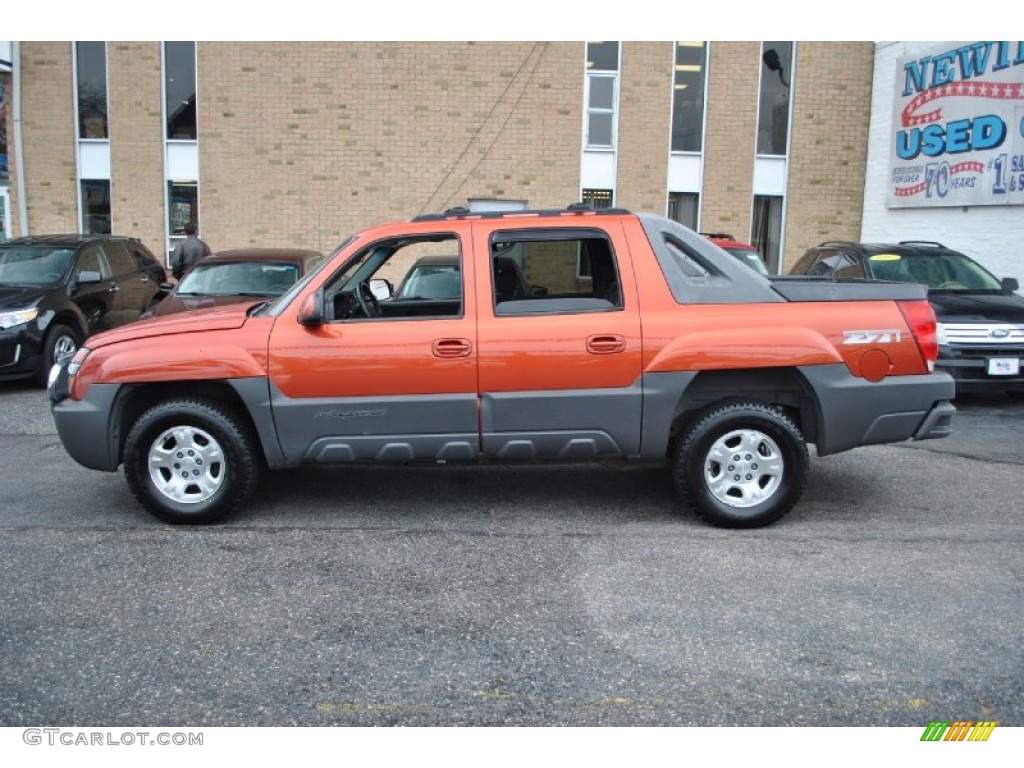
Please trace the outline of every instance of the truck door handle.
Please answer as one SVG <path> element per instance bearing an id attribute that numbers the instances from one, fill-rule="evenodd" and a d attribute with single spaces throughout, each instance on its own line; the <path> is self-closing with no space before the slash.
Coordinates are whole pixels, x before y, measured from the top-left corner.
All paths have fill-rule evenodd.
<path id="1" fill-rule="evenodd" d="M 625 348 L 625 339 L 621 335 L 593 335 L 587 338 L 587 351 L 593 354 L 612 354 L 622 352 Z"/>
<path id="2" fill-rule="evenodd" d="M 465 357 L 469 356 L 472 350 L 472 344 L 468 339 L 454 338 L 446 338 L 444 339 L 438 339 L 433 342 L 432 349 L 434 357 L 449 358 Z"/>

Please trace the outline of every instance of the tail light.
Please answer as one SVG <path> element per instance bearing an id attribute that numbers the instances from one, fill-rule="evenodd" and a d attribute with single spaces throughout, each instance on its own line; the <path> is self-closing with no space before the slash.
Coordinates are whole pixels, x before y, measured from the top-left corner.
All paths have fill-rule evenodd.
<path id="1" fill-rule="evenodd" d="M 897 303 L 912 333 L 929 371 L 934 370 L 934 366 L 938 356 L 938 344 L 936 316 L 933 309 L 927 300 L 919 300 L 915 301 L 898 301 Z"/>

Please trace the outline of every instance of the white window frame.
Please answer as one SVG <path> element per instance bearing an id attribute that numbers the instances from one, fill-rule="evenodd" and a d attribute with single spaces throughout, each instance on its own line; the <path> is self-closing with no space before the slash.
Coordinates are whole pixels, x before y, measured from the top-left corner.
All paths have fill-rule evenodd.
<path id="1" fill-rule="evenodd" d="M 190 184 L 195 182 L 197 195 L 196 223 L 202 235 L 202 214 L 198 138 L 200 129 L 199 102 L 199 92 L 198 41 L 193 42 L 193 54 L 195 59 L 196 127 L 196 139 L 172 139 L 167 137 L 167 88 L 166 41 L 160 41 L 161 83 L 161 132 L 164 148 L 164 181 L 163 185 L 165 242 L 165 263 L 169 267 L 170 255 L 176 245 L 184 240 L 184 236 L 173 236 L 170 219 L 171 207 L 170 190 L 170 183 Z"/>
<path id="2" fill-rule="evenodd" d="M 619 72 L 601 71 L 587 71 L 585 101 L 587 106 L 585 112 L 585 149 L 590 150 L 601 150 L 612 151 L 616 150 L 618 133 L 617 119 L 619 108 Z M 594 80 L 599 78 L 612 80 L 612 108 L 592 107 L 590 102 L 591 86 Z M 590 133 L 591 123 L 590 119 L 591 115 L 611 115 L 611 137 L 610 144 L 596 144 L 591 141 Z"/>

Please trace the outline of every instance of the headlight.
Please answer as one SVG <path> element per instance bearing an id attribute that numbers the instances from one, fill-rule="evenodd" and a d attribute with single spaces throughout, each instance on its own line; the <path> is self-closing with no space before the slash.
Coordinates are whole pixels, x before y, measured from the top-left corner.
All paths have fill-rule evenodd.
<path id="1" fill-rule="evenodd" d="M 39 313 L 37 308 L 32 308 L 19 311 L 0 313 L 0 329 L 5 330 L 18 325 L 27 323 L 35 319 Z"/>
<path id="2" fill-rule="evenodd" d="M 944 324 L 940 322 L 936 324 L 936 337 L 938 345 L 942 346 L 946 345 L 947 341 L 946 336 L 946 332 Z"/>
<path id="3" fill-rule="evenodd" d="M 84 361 L 91 351 L 85 347 L 80 347 L 76 352 L 68 366 L 68 372 L 70 376 L 76 375 L 79 371 Z"/>

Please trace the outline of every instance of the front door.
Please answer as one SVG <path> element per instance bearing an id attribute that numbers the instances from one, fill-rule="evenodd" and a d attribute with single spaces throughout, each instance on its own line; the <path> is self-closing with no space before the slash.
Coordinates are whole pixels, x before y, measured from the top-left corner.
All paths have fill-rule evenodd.
<path id="1" fill-rule="evenodd" d="M 71 297 L 86 317 L 89 334 L 116 327 L 121 324 L 121 304 L 118 285 L 112 268 L 100 243 L 92 243 L 83 247 L 77 255 L 72 278 L 74 286 Z M 100 281 L 96 283 L 79 283 L 79 276 L 84 272 L 91 272 L 100 274 Z"/>
<path id="2" fill-rule="evenodd" d="M 270 339 L 271 401 L 284 454 L 292 461 L 339 462 L 363 460 L 394 461 L 475 459 L 479 454 L 476 329 L 472 263 L 456 234 L 419 236 L 416 232 L 353 247 L 353 257 L 322 288 L 324 315 L 319 325 L 299 324 L 297 307 L 277 318 Z M 424 285 L 423 289 L 398 293 L 398 286 Z"/>

